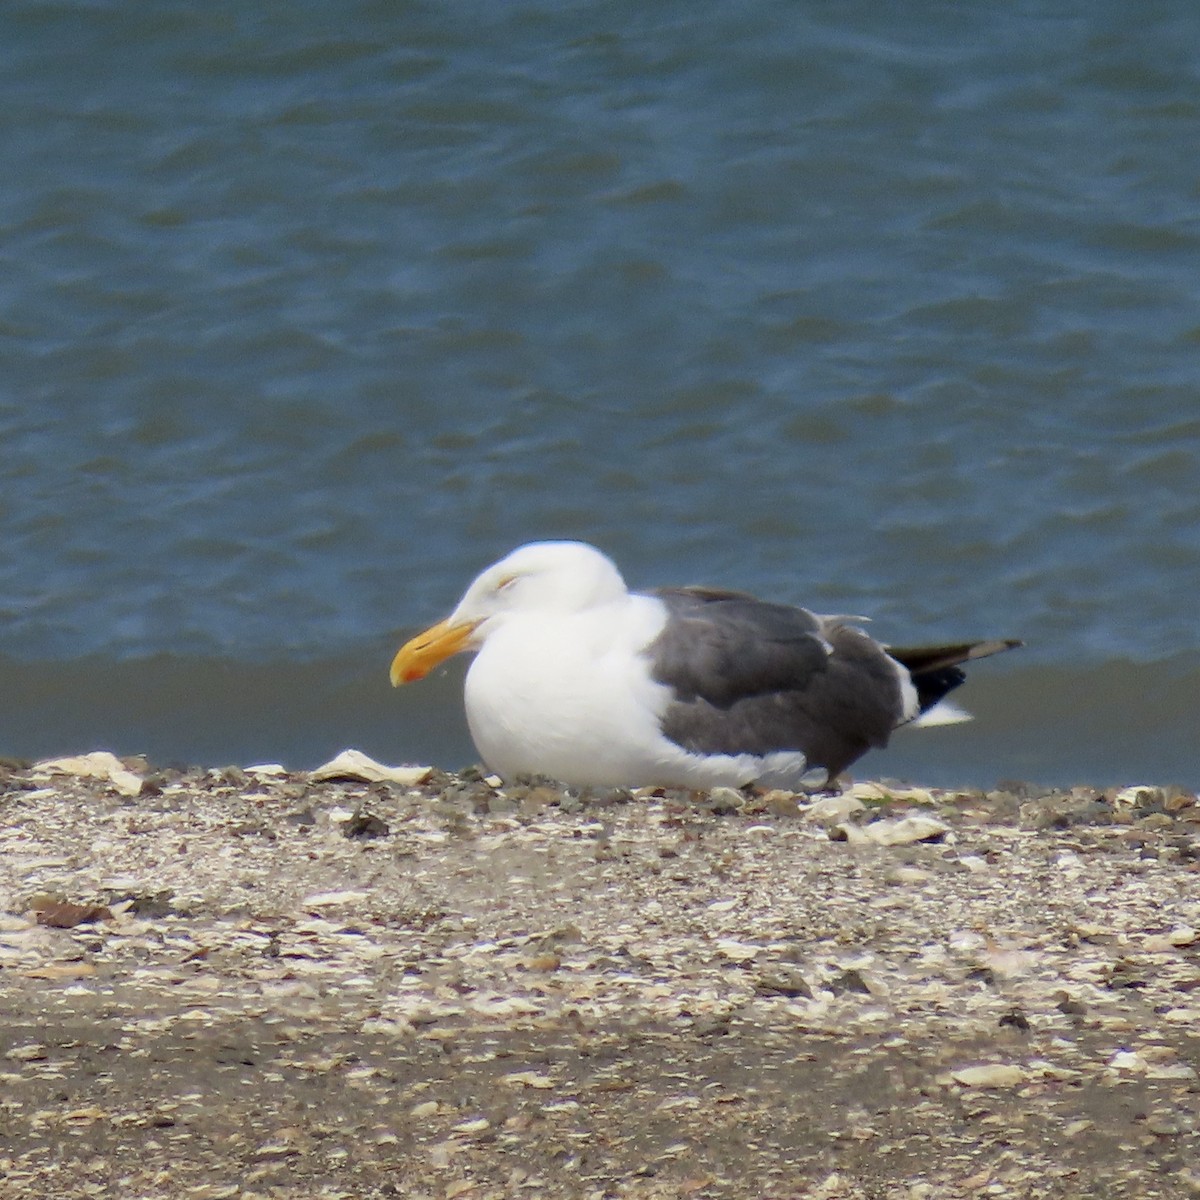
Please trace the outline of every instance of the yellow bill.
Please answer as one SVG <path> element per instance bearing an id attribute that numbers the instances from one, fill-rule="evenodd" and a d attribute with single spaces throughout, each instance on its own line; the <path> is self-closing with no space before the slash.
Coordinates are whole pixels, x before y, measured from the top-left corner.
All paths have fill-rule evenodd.
<path id="1" fill-rule="evenodd" d="M 454 622 L 447 618 L 416 636 L 403 645 L 392 660 L 390 671 L 391 684 L 395 687 L 422 679 L 435 667 L 451 656 L 467 648 L 478 622 Z"/>

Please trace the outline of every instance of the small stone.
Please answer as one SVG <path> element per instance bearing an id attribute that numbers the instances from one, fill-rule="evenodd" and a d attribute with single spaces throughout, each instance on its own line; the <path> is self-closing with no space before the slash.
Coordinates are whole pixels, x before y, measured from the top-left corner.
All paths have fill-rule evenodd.
<path id="1" fill-rule="evenodd" d="M 795 818 L 802 815 L 802 811 L 794 793 L 778 790 L 772 790 L 765 795 L 762 802 L 764 811 L 778 817 Z"/>
<path id="2" fill-rule="evenodd" d="M 1000 1027 L 1009 1027 L 1024 1032 L 1029 1031 L 1031 1027 L 1030 1022 L 1023 1012 L 1018 1009 L 1013 1009 L 1001 1016 L 999 1023 Z"/>
<path id="3" fill-rule="evenodd" d="M 98 904 L 78 904 L 52 897 L 37 897 L 31 906 L 38 924 L 54 928 L 69 929 L 103 920 L 111 920 L 114 914 L 107 906 Z"/>
<path id="4" fill-rule="evenodd" d="M 830 841 L 839 842 L 846 842 L 852 844 L 866 844 L 869 840 L 862 827 L 851 821 L 843 821 L 828 827 L 827 834 Z"/>
<path id="5" fill-rule="evenodd" d="M 970 874 L 983 874 L 990 870 L 990 866 L 986 859 L 977 855 L 962 855 L 956 860 L 958 864 Z"/>
<path id="6" fill-rule="evenodd" d="M 344 837 L 354 839 L 375 839 L 388 836 L 390 829 L 386 822 L 371 813 L 361 810 L 352 815 L 349 820 L 342 823 L 341 831 Z"/>
<path id="7" fill-rule="evenodd" d="M 792 997 L 814 998 L 814 990 L 812 985 L 800 969 L 786 964 L 772 964 L 759 972 L 755 980 L 755 987 L 758 992 L 765 994 L 776 994 Z"/>
<path id="8" fill-rule="evenodd" d="M 740 811 L 744 801 L 742 793 L 732 787 L 714 787 L 708 794 L 707 798 L 700 803 L 715 815 L 731 815 Z"/>
<path id="9" fill-rule="evenodd" d="M 1173 828 L 1174 824 L 1174 818 L 1165 812 L 1156 812 L 1148 815 L 1137 822 L 1137 829 L 1152 831 L 1161 831 Z"/>
<path id="10" fill-rule="evenodd" d="M 1119 808 L 1148 808 L 1155 804 L 1161 805 L 1163 801 L 1163 795 L 1160 789 L 1146 785 L 1136 785 L 1121 789 L 1113 796 L 1112 801 L 1113 806 Z"/>
<path id="11" fill-rule="evenodd" d="M 855 968 L 850 968 L 843 971 L 832 979 L 829 983 L 829 988 L 834 994 L 857 993 L 868 995 L 872 994 L 872 988 L 862 972 Z"/>

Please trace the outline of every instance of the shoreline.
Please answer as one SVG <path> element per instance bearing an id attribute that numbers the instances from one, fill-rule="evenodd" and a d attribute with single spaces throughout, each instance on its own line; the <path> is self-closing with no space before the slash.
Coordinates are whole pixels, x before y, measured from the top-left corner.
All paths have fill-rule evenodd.
<path id="1" fill-rule="evenodd" d="M 395 638 L 350 648 L 319 657 L 262 661 L 231 656 L 193 657 L 172 653 L 140 658 L 92 657 L 25 661 L 0 654 L 0 676 L 14 699 L 0 721 L 0 754 L 42 759 L 99 747 L 119 747 L 163 765 L 283 762 L 296 770 L 310 770 L 346 745 L 355 745 L 380 758 L 395 755 L 457 767 L 472 764 L 476 757 L 462 709 L 466 660 L 453 661 L 426 679 L 418 690 L 391 689 L 384 668 Z M 859 778 L 898 777 L 940 787 L 989 786 L 1002 779 L 1027 780 L 1046 787 L 1123 785 L 1145 781 L 1200 789 L 1200 764 L 1194 751 L 1194 699 L 1200 692 L 1200 652 L 1182 652 L 1172 658 L 1139 663 L 1117 660 L 1054 665 L 1020 651 L 973 671 L 958 700 L 974 719 L 958 726 L 896 731 L 887 748 L 874 750 L 855 767 Z"/>
<path id="2" fill-rule="evenodd" d="M 606 792 L 580 796 L 540 781 L 504 788 L 472 772 L 373 782 L 271 768 L 173 769 L 83 755 L 97 775 L 0 763 L 0 1074 L 4 1079 L 2 1196 L 538 1196 L 721 1197 L 1198 1196 L 1200 1188 L 1200 809 L 1195 794 L 1171 788 L 945 791 L 860 783 L 839 796 Z"/>

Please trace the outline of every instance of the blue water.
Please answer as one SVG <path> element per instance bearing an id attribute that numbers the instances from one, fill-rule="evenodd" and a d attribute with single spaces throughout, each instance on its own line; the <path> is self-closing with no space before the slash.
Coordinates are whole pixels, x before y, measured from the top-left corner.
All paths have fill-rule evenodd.
<path id="1" fill-rule="evenodd" d="M 398 638 L 446 611 L 475 571 L 516 544 L 541 536 L 585 537 L 613 553 L 634 585 L 705 581 L 874 619 L 877 636 L 896 642 L 978 635 L 1023 636 L 1027 649 L 975 669 L 962 699 L 980 718 L 969 728 L 913 734 L 868 765 L 930 782 L 1179 780 L 1200 786 L 1200 221 L 1192 147 L 1200 143 L 1200 10 L 1185 2 L 1057 6 L 742 3 L 415 4 L 7 2 L 0 23 L 0 754 L 36 755 L 101 746 L 169 759 L 311 763 L 349 743 L 394 760 L 470 761 L 453 668 L 445 678 L 393 695 L 383 675 Z"/>

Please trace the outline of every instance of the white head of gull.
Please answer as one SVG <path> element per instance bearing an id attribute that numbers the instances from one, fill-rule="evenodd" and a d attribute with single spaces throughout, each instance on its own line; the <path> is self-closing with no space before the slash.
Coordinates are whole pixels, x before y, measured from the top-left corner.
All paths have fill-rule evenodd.
<path id="1" fill-rule="evenodd" d="M 405 644 L 392 660 L 392 684 L 413 683 L 455 652 L 475 651 L 464 694 L 468 725 L 485 765 L 502 776 L 541 774 L 574 786 L 655 786 L 697 788 L 755 783 L 795 788 L 834 777 L 872 747 L 883 746 L 898 725 L 938 719 L 934 711 L 945 695 L 964 680 L 958 664 L 1020 644 L 997 640 L 906 650 L 884 647 L 843 617 L 821 617 L 801 608 L 764 602 L 742 593 L 697 587 L 630 593 L 612 560 L 585 543 L 562 541 L 523 545 L 476 577 L 451 615 Z"/>

